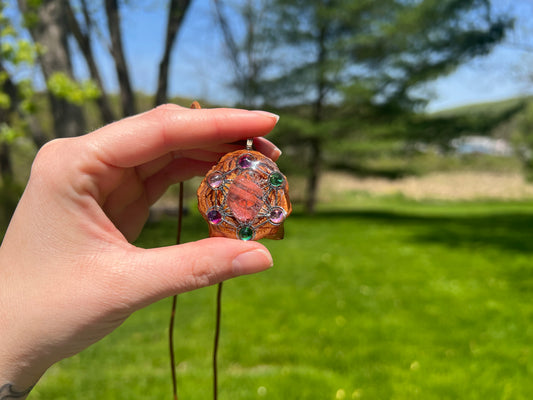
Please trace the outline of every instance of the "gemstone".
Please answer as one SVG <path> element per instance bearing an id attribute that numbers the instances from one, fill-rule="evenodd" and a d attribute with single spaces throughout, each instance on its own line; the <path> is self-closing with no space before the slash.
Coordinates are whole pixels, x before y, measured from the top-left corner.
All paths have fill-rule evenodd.
<path id="1" fill-rule="evenodd" d="M 253 160 L 252 156 L 248 154 L 244 154 L 246 155 L 241 156 L 238 161 L 238 164 L 240 168 L 245 169 L 249 168 L 252 166 Z"/>
<path id="2" fill-rule="evenodd" d="M 254 232 L 252 228 L 248 226 L 243 226 L 238 232 L 239 238 L 242 240 L 247 241 L 252 239 L 254 235 Z"/>
<path id="3" fill-rule="evenodd" d="M 209 176 L 207 180 L 209 185 L 212 189 L 216 189 L 220 187 L 224 181 L 224 177 L 222 174 L 218 173 L 215 172 Z"/>
<path id="4" fill-rule="evenodd" d="M 270 211 L 270 215 L 269 218 L 272 223 L 277 225 L 283 222 L 286 216 L 286 213 L 284 209 L 280 207 L 275 207 Z"/>
<path id="5" fill-rule="evenodd" d="M 222 214 L 217 210 L 212 210 L 207 213 L 207 217 L 210 223 L 215 225 L 219 224 L 222 220 Z"/>
<path id="6" fill-rule="evenodd" d="M 281 186 L 283 184 L 284 180 L 284 178 L 282 174 L 278 172 L 273 172 L 269 177 L 269 181 L 272 186 L 277 187 Z"/>
<path id="7" fill-rule="evenodd" d="M 227 196 L 227 204 L 232 212 L 236 219 L 242 222 L 249 222 L 253 220 L 259 212 L 263 206 L 263 191 L 256 183 L 242 175 L 240 175 L 234 180 L 229 189 Z"/>

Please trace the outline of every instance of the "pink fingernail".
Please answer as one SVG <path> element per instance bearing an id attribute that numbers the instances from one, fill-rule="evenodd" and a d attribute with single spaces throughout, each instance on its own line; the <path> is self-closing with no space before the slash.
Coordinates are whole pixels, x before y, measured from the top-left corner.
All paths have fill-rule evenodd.
<path id="1" fill-rule="evenodd" d="M 258 249 L 248 251 L 240 254 L 233 259 L 232 264 L 233 271 L 236 275 L 240 275 L 249 274 L 262 271 L 269 268 L 273 266 L 273 260 L 270 254 L 266 251 Z"/>
<path id="2" fill-rule="evenodd" d="M 271 118 L 275 119 L 276 123 L 279 121 L 279 115 L 272 113 L 260 110 L 252 110 L 252 112 L 265 116 Z"/>

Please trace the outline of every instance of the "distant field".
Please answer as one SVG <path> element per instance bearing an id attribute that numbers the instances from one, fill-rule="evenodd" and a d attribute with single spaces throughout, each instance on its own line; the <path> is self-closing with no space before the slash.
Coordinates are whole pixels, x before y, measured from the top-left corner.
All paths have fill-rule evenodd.
<path id="1" fill-rule="evenodd" d="M 358 193 L 367 193 L 368 195 L 381 196 L 399 195 L 416 200 L 480 200 L 484 199 L 503 200 L 510 200 L 533 199 L 533 184 L 526 182 L 522 176 L 518 173 L 476 172 L 461 171 L 457 172 L 444 172 L 432 173 L 419 177 L 411 177 L 395 180 L 391 180 L 379 178 L 357 178 L 347 174 L 329 173 L 324 176 L 321 194 L 322 201 L 333 201 L 336 195 L 341 195 L 347 192 Z"/>
<path id="2" fill-rule="evenodd" d="M 288 220 L 286 240 L 265 242 L 274 255 L 275 267 L 266 273 L 237 279 L 225 284 L 220 359 L 220 399 L 332 399 L 530 399 L 533 392 L 533 240 L 533 206 L 526 202 L 479 202 L 417 201 L 391 196 L 376 199 L 346 192 L 342 198 L 343 209 L 337 204 L 324 205 L 315 218 L 297 214 Z M 53 367 L 33 392 L 30 399 L 172 399 L 166 338 L 170 303 L 167 299 L 138 313 L 106 339 L 86 351 Z M 211 351 L 214 321 L 214 287 L 179 296 L 176 335 L 180 400 L 211 398 Z M 145 246 L 168 245 L 174 240 L 175 220 L 166 220 L 148 226 L 138 244 Z M 184 230 L 187 241 L 205 236 L 205 226 L 195 212 L 186 218 Z"/>

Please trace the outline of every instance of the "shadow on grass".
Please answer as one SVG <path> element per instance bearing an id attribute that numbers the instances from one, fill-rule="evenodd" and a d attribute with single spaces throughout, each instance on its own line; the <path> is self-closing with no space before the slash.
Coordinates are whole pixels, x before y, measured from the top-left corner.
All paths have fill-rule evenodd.
<path id="1" fill-rule="evenodd" d="M 397 227 L 409 228 L 410 239 L 422 243 L 437 243 L 453 247 L 472 247 L 478 249 L 488 247 L 526 254 L 533 253 L 533 207 L 530 211 L 526 210 L 516 211 L 490 211 L 478 212 L 474 215 L 469 215 L 465 212 L 457 213 L 446 211 L 440 215 L 432 212 L 381 210 L 329 211 L 319 212 L 312 216 L 296 212 L 289 219 L 294 220 L 312 220 L 326 223 L 329 227 L 333 227 L 337 221 L 353 220 L 356 227 L 357 221 L 366 221 L 366 223 L 392 224 Z M 166 218 L 159 222 L 147 225 L 137 244 L 146 247 L 151 247 L 175 244 L 176 232 L 176 221 L 170 218 Z M 184 235 L 183 242 L 200 239 L 207 237 L 207 226 L 200 216 L 193 215 L 184 218 L 183 231 Z"/>
<path id="2" fill-rule="evenodd" d="M 533 254 L 533 209 L 524 208 L 519 210 L 505 209 L 468 211 L 470 210 L 441 207 L 428 209 L 386 210 L 324 211 L 311 216 L 296 212 L 290 218 L 290 223 L 298 227 L 318 241 L 322 232 L 334 230 L 338 227 L 343 230 L 350 226 L 358 227 L 360 235 L 366 234 L 359 228 L 364 226 L 379 225 L 384 228 L 384 234 L 401 235 L 403 241 L 418 243 L 420 250 L 425 245 L 437 245 L 449 247 L 451 251 L 461 248 L 462 254 L 490 252 L 488 258 L 494 254 L 501 262 L 501 273 L 517 290 L 533 292 L 533 263 L 528 260 Z M 176 221 L 172 219 L 165 219 L 157 223 L 148 224 L 137 244 L 143 247 L 155 247 L 174 244 L 176 235 Z M 201 216 L 191 215 L 184 218 L 183 233 L 183 242 L 205 238 L 207 234 L 207 227 Z M 506 265 L 507 256 L 515 261 Z M 521 261 L 516 261 L 516 256 L 521 257 Z"/>
<path id="3" fill-rule="evenodd" d="M 411 239 L 419 242 L 438 243 L 453 247 L 493 247 L 502 250 L 524 253 L 533 253 L 533 209 L 529 212 L 525 211 L 515 212 L 488 212 L 477 215 L 472 215 L 447 213 L 443 215 L 436 215 L 405 211 L 375 210 L 341 211 L 321 212 L 312 217 L 313 219 L 323 219 L 334 225 L 336 220 L 364 220 L 368 222 L 387 224 L 412 228 Z M 292 218 L 310 218 L 301 214 L 295 214 Z"/>

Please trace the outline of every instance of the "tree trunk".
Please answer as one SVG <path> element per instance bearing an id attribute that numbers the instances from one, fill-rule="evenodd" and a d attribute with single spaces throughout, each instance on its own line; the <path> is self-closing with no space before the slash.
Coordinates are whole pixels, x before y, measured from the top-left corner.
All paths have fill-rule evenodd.
<path id="1" fill-rule="evenodd" d="M 66 74 L 69 78 L 73 78 L 72 68 L 67 40 L 68 31 L 67 26 L 64 0 L 43 0 L 37 8 L 28 5 L 27 0 L 18 0 L 19 6 L 23 13 L 36 13 L 37 19 L 29 24 L 29 30 L 33 40 L 43 46 L 45 51 L 39 54 L 39 61 L 46 81 L 54 74 L 58 72 Z M 56 137 L 70 137 L 82 134 L 85 130 L 85 122 L 81 108 L 48 92 L 54 124 L 54 133 Z"/>
<path id="2" fill-rule="evenodd" d="M 309 172 L 307 185 L 306 202 L 306 212 L 312 215 L 315 211 L 318 198 L 318 188 L 320 176 L 322 169 L 322 140 L 318 135 L 310 139 L 310 155 L 308 168 Z M 327 88 L 324 69 L 324 64 L 326 60 L 327 52 L 325 44 L 326 32 L 326 28 L 322 27 L 319 32 L 318 41 L 318 53 L 316 62 L 317 76 L 316 87 L 317 93 L 317 97 L 313 105 L 313 113 L 312 118 L 314 123 L 318 125 L 323 121 L 323 105 Z"/>
<path id="3" fill-rule="evenodd" d="M 306 195 L 305 209 L 308 214 L 313 214 L 316 210 L 316 206 L 318 199 L 318 191 L 320 176 L 322 168 L 322 141 L 316 137 L 310 140 L 310 153 L 308 169 L 309 173 L 307 182 Z"/>
<path id="4" fill-rule="evenodd" d="M 0 124 L 5 123 L 9 123 L 10 118 L 10 114 L 16 110 L 16 105 L 18 101 L 17 89 L 4 68 L 1 58 L 0 60 L 0 74 L 4 74 L 7 78 L 0 84 L 0 91 L 8 95 L 11 101 L 10 106 L 6 109 L 0 108 Z M 0 175 L 3 182 L 13 178 L 13 170 L 10 149 L 8 142 L 0 142 Z"/>
<path id="5" fill-rule="evenodd" d="M 111 39 L 111 51 L 115 64 L 116 71 L 119 84 L 123 117 L 132 115 L 136 113 L 135 98 L 130 82 L 129 72 L 122 46 L 122 39 L 120 29 L 120 18 L 117 0 L 105 0 L 105 6 L 109 31 Z"/>
<path id="6" fill-rule="evenodd" d="M 170 0 L 167 26 L 165 47 L 163 55 L 159 65 L 159 70 L 158 85 L 155 100 L 155 106 L 168 102 L 168 74 L 171 52 L 181 26 L 181 24 L 190 4 L 190 0 Z"/>
<path id="7" fill-rule="evenodd" d="M 66 0 L 65 9 L 66 15 L 67 15 L 69 28 L 77 42 L 80 49 L 85 59 L 90 72 L 91 79 L 93 80 L 99 89 L 101 94 L 96 100 L 101 116 L 103 124 L 108 124 L 114 121 L 115 117 L 108 98 L 103 86 L 102 80 L 94 58 L 90 43 L 90 24 L 86 10 L 86 5 L 83 1 L 82 5 L 84 8 L 84 13 L 86 20 L 86 33 L 83 32 L 75 16 L 70 3 Z"/>
<path id="8" fill-rule="evenodd" d="M 11 181 L 13 180 L 13 171 L 11 155 L 9 144 L 4 142 L 0 144 L 0 175 L 2 179 L 2 182 Z"/>

